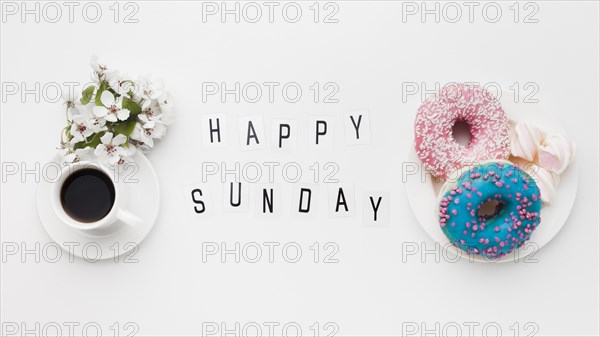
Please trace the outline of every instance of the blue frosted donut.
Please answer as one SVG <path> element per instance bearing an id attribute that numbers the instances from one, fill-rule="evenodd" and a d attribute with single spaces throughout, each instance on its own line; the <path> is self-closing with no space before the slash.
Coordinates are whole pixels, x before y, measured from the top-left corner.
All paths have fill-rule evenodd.
<path id="1" fill-rule="evenodd" d="M 485 163 L 466 169 L 460 176 L 457 182 L 445 187 L 441 193 L 439 218 L 441 229 L 453 245 L 466 252 L 492 259 L 500 258 L 523 245 L 530 238 L 532 233 L 540 224 L 541 197 L 539 188 L 533 179 L 526 173 L 511 163 L 502 161 Z M 485 205 L 484 209 L 495 205 L 495 210 L 482 215 L 481 208 Z"/>

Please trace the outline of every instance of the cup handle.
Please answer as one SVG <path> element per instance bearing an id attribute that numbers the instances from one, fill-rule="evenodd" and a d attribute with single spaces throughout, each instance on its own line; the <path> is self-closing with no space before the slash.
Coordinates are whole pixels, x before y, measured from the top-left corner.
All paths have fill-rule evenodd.
<path id="1" fill-rule="evenodd" d="M 137 226 L 142 224 L 142 220 L 137 216 L 129 211 L 125 209 L 124 209 L 119 208 L 117 212 L 117 218 L 123 222 L 130 226 Z"/>

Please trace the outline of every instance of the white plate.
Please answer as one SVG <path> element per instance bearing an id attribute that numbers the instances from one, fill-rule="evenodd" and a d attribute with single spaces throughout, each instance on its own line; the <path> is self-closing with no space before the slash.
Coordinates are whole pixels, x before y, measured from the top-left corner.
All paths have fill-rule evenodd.
<path id="1" fill-rule="evenodd" d="M 448 250 L 448 256 L 453 259 L 457 255 L 471 261 L 486 262 L 499 262 L 518 261 L 539 250 L 554 238 L 565 224 L 574 205 L 577 191 L 577 173 L 576 160 L 574 160 L 569 167 L 560 177 L 560 182 L 555 196 L 550 204 L 543 204 L 541 212 L 541 224 L 533 233 L 529 242 L 513 252 L 497 260 L 491 260 L 464 252 L 453 246 L 439 227 L 438 214 L 438 193 L 443 184 L 428 174 L 420 174 L 407 175 L 405 186 L 410 206 L 418 221 L 425 231 L 442 247 Z M 547 132 L 554 132 L 567 135 L 559 122 L 551 116 L 543 113 L 535 104 L 522 104 L 518 106 L 514 104 L 503 102 L 503 106 L 508 116 L 511 120 L 519 122 L 524 121 L 533 123 Z M 420 168 L 424 168 L 411 143 L 408 159 L 408 163 L 416 163 Z"/>
<path id="2" fill-rule="evenodd" d="M 51 206 L 51 187 L 53 182 L 42 179 L 37 188 L 37 204 L 39 216 L 43 226 L 51 238 L 70 254 L 91 261 L 113 258 L 114 259 L 137 248 L 152 228 L 158 214 L 160 197 L 158 179 L 150 162 L 142 153 L 138 152 L 133 157 L 134 163 L 124 167 L 116 180 L 119 185 L 119 191 L 128 201 L 126 208 L 135 214 L 143 220 L 142 225 L 132 227 L 124 224 L 117 223 L 107 232 L 86 233 L 73 229 L 62 222 L 56 215 Z M 53 162 L 61 163 L 59 155 L 53 157 Z"/>

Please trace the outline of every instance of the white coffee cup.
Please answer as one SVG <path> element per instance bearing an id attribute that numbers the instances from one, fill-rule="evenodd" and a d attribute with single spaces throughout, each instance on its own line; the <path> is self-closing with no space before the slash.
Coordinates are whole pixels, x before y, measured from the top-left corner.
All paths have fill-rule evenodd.
<path id="1" fill-rule="evenodd" d="M 105 166 L 95 162 L 84 161 L 68 165 L 62 169 L 59 179 L 52 185 L 52 206 L 57 216 L 67 225 L 77 230 L 84 231 L 89 231 L 103 229 L 107 228 L 119 221 L 130 226 L 136 226 L 141 224 L 142 220 L 136 215 L 124 208 L 125 199 L 119 189 L 119 185 L 112 178 L 112 172 Z M 111 209 L 104 217 L 94 222 L 83 222 L 73 218 L 65 210 L 61 201 L 61 192 L 63 185 L 68 177 L 72 174 L 83 169 L 93 169 L 101 171 L 108 177 L 113 186 L 115 193 L 114 201 Z"/>

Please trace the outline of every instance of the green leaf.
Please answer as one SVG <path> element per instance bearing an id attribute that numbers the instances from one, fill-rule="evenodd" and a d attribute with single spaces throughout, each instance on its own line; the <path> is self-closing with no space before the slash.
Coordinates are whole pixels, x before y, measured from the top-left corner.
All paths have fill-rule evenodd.
<path id="1" fill-rule="evenodd" d="M 122 108 L 127 109 L 130 111 L 131 115 L 136 115 L 140 113 L 141 113 L 141 106 L 137 103 L 129 98 L 125 97 L 124 96 L 122 103 Z"/>
<path id="2" fill-rule="evenodd" d="M 134 130 L 137 122 L 135 117 L 130 117 L 129 119 L 124 121 L 120 122 L 114 124 L 112 129 L 115 134 L 122 134 L 129 138 Z"/>
<path id="3" fill-rule="evenodd" d="M 102 131 L 95 134 L 90 138 L 89 138 L 85 141 L 79 142 L 74 145 L 74 150 L 81 149 L 85 148 L 89 146 L 93 148 L 96 148 L 101 142 L 100 138 L 105 134 L 105 131 Z"/>
<path id="4" fill-rule="evenodd" d="M 95 105 L 98 106 L 104 106 L 101 101 L 101 96 L 104 91 L 108 88 L 108 83 L 104 81 L 103 81 L 98 89 L 96 93 L 95 101 Z"/>
<path id="5" fill-rule="evenodd" d="M 80 100 L 83 105 L 84 105 L 88 104 L 91 100 L 93 96 L 95 87 L 93 86 L 91 86 L 83 90 L 81 99 Z"/>

